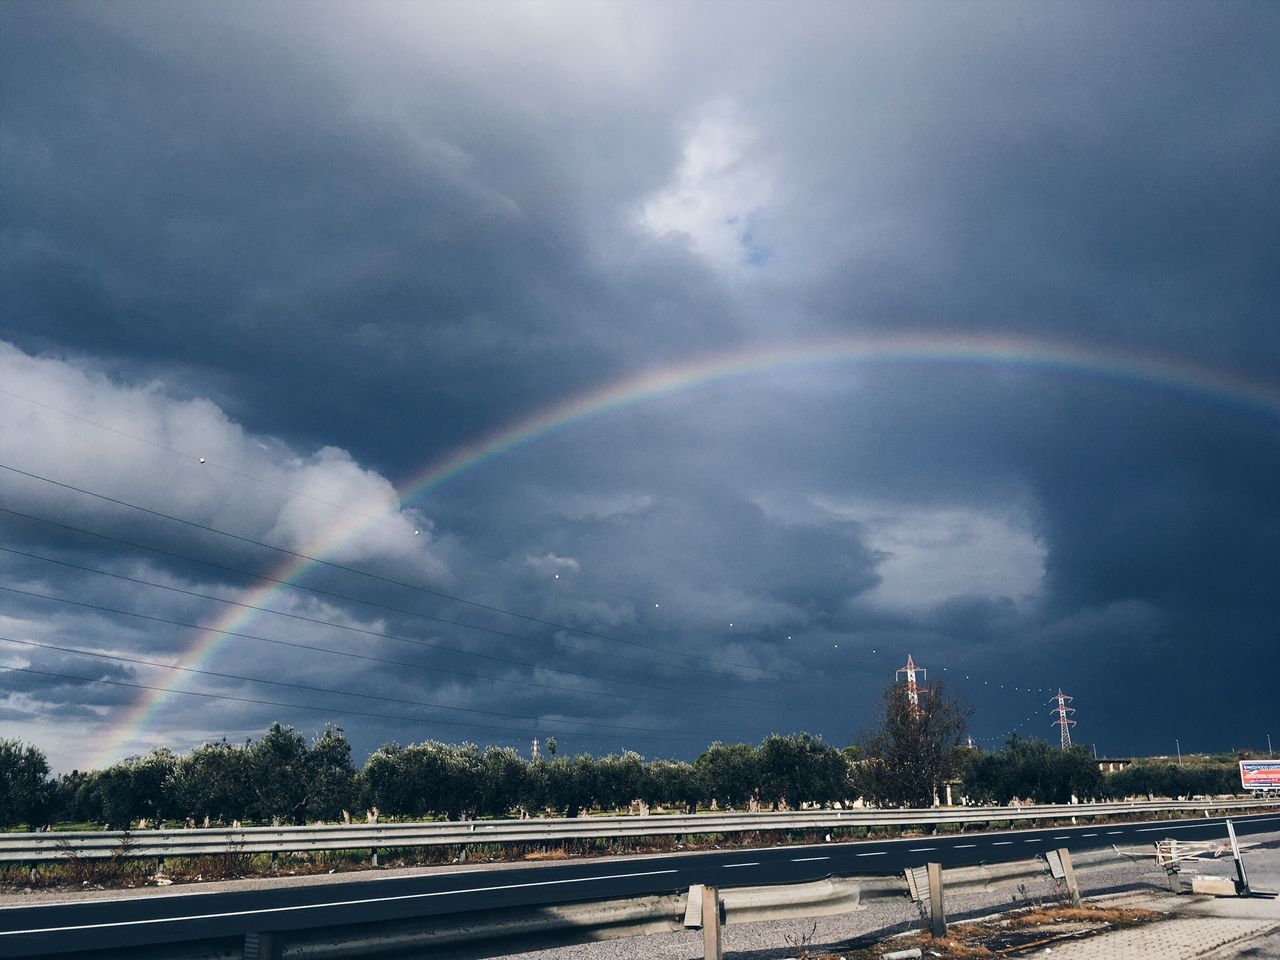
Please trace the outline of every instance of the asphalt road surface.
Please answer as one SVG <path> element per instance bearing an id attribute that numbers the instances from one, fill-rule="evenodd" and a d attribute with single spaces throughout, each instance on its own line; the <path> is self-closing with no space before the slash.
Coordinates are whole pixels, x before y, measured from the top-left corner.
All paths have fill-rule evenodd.
<path id="1" fill-rule="evenodd" d="M 1167 835 L 1185 839 L 1225 839 L 1224 817 L 957 834 L 653 856 L 477 871 L 464 868 L 451 872 L 249 891 L 202 893 L 196 890 L 161 896 L 111 898 L 0 908 L 0 957 L 27 957 L 241 936 L 247 933 L 386 922 L 424 916 L 676 892 L 698 883 L 738 887 L 810 881 L 833 875 L 893 874 L 932 860 L 950 866 L 1020 860 L 1057 847 L 1080 850 L 1116 844 L 1146 844 Z M 1280 813 L 1231 818 L 1239 835 L 1275 831 Z"/>

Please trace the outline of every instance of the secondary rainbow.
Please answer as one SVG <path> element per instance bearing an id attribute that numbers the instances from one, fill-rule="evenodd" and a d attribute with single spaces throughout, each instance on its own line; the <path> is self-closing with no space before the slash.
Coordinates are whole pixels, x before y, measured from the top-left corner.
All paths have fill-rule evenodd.
<path id="1" fill-rule="evenodd" d="M 1174 359 L 1026 337 L 931 334 L 866 335 L 770 346 L 707 356 L 629 377 L 560 402 L 430 463 L 398 486 L 401 504 L 411 504 L 452 479 L 549 434 L 614 411 L 712 383 L 780 371 L 844 364 L 928 364 L 989 366 L 1092 377 L 1164 389 L 1237 407 L 1273 420 L 1280 419 L 1280 389 L 1236 375 Z M 239 601 L 259 608 L 303 578 L 310 569 L 380 519 L 346 511 L 322 538 L 300 550 L 270 574 L 276 581 L 248 591 Z M 116 760 L 125 748 L 139 749 L 152 720 L 168 698 L 164 692 L 146 691 L 109 731 L 99 750 L 98 765 Z M 228 641 L 227 634 L 213 631 L 244 631 L 260 612 L 236 607 L 198 631 L 175 665 L 199 669 Z"/>

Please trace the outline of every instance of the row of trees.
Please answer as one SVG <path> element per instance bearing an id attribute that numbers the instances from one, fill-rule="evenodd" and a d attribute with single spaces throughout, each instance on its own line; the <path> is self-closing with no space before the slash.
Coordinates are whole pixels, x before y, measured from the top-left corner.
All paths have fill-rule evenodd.
<path id="1" fill-rule="evenodd" d="M 50 781 L 43 753 L 16 741 L 0 741 L 0 824 L 37 826 L 57 822 L 103 823 L 122 829 L 139 820 L 301 822 L 339 820 L 346 814 L 376 809 L 382 816 L 466 818 L 549 811 L 573 817 L 589 809 L 615 810 L 637 800 L 695 811 L 698 806 L 745 807 L 753 800 L 776 806 L 849 800 L 856 794 L 849 757 L 810 734 L 768 736 L 761 744 L 713 744 L 696 761 L 644 760 L 637 754 L 558 756 L 527 761 L 510 748 L 429 741 L 408 746 L 389 744 L 374 752 L 360 770 L 352 763 L 350 745 L 340 728 L 328 728 L 310 744 L 297 730 L 277 724 L 259 739 L 238 746 L 223 742 L 205 744 L 182 756 L 162 748 L 94 772 L 74 772 Z"/>
<path id="2" fill-rule="evenodd" d="M 1175 797 L 1236 792 L 1238 783 L 1235 764 L 1191 766 L 1139 764 L 1106 776 L 1082 747 L 1062 751 L 1041 741 L 1012 738 L 998 754 L 962 748 L 968 712 L 937 685 L 921 690 L 913 701 L 900 685 L 884 691 L 880 724 L 855 746 L 839 751 L 810 734 L 770 735 L 758 745 L 714 743 L 693 762 L 642 759 L 638 754 L 555 756 L 526 761 L 510 748 L 425 743 L 382 746 L 357 770 L 341 728 L 328 728 L 310 743 L 299 731 L 276 724 L 256 742 L 205 744 L 182 756 L 162 748 L 90 773 L 73 772 L 50 781 L 46 757 L 35 747 L 0 739 L 0 826 L 88 821 L 123 828 L 139 820 L 300 822 L 336 820 L 373 809 L 388 817 L 469 817 L 551 812 L 573 817 L 590 810 L 617 810 L 636 800 L 694 812 L 699 807 L 744 808 L 754 803 L 773 807 L 863 801 L 876 806 L 928 806 L 936 802 L 941 783 L 955 783 L 967 803 L 1056 802 L 1148 795 Z"/>

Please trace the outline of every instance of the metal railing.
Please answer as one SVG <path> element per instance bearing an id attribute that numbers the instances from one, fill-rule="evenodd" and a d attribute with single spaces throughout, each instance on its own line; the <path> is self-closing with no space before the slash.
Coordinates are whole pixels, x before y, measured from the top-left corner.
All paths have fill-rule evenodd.
<path id="1" fill-rule="evenodd" d="M 918 826 L 1100 817 L 1167 812 L 1208 812 L 1280 806 L 1280 801 L 1236 800 L 1136 801 L 1032 806 L 821 810 L 796 812 L 584 817 L 579 818 L 400 823 L 122 831 L 69 831 L 0 834 L 0 862 L 35 863 L 68 859 L 171 858 L 221 854 L 257 854 L 307 851 L 372 850 L 448 845 L 524 843 L 553 843 L 565 840 L 899 826 Z"/>

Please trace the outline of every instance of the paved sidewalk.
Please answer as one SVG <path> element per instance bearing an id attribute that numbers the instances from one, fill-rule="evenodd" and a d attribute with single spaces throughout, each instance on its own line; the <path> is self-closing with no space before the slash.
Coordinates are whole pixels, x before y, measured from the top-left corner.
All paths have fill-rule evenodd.
<path id="1" fill-rule="evenodd" d="M 1125 904 L 1168 913 L 1171 918 L 1148 925 L 1112 932 L 1052 949 L 1052 960 L 1138 960 L 1142 958 L 1167 960 L 1280 960 L 1280 899 L 1231 898 L 1171 894 L 1125 900 Z M 1254 882 L 1255 888 L 1262 889 L 1263 884 Z M 1265 888 L 1276 890 L 1269 882 Z M 1204 870 L 1215 873 L 1221 870 Z"/>

